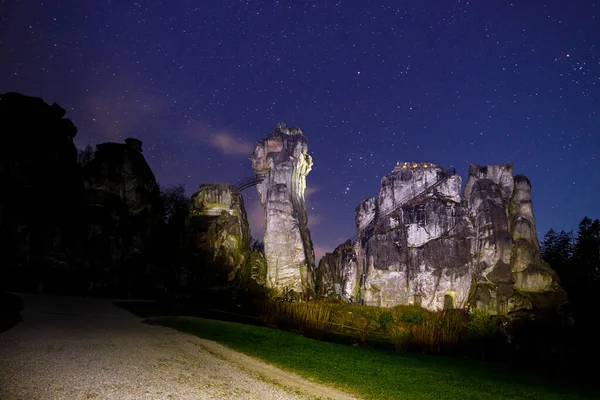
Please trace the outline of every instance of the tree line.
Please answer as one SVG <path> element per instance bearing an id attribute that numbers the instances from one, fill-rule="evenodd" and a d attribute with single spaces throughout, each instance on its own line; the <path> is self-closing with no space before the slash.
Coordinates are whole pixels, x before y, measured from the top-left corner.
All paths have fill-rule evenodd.
<path id="1" fill-rule="evenodd" d="M 595 322 L 593 317 L 597 312 L 597 296 L 600 291 L 600 220 L 584 217 L 579 224 L 576 236 L 570 231 L 561 230 L 560 233 L 551 228 L 544 236 L 541 246 L 541 256 L 555 271 L 560 278 L 561 284 L 568 294 L 574 316 L 578 325 L 586 326 L 588 321 Z"/>

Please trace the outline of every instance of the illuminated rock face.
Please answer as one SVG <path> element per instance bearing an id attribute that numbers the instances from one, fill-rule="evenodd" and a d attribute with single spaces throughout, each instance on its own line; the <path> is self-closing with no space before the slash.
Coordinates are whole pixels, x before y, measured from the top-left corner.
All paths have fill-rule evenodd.
<path id="1" fill-rule="evenodd" d="M 352 243 L 350 240 L 335 249 L 333 253 L 327 253 L 320 261 L 316 276 L 316 283 L 317 291 L 322 295 L 326 297 L 344 296 L 348 300 L 354 300 L 359 288 L 358 263 L 356 257 L 357 249 L 355 249 L 356 243 Z"/>
<path id="2" fill-rule="evenodd" d="M 345 243 L 326 255 L 320 263 L 325 269 L 316 273 L 319 278 L 318 287 L 325 289 L 321 294 L 331 296 L 336 294 L 330 289 L 336 284 L 343 289 L 343 296 L 368 305 L 391 307 L 403 304 L 416 304 L 432 310 L 475 306 L 491 313 L 504 315 L 512 311 L 559 303 L 565 299 L 554 272 L 540 260 L 531 201 L 531 187 L 526 177 L 512 175 L 512 165 L 471 166 L 463 197 L 461 201 L 461 177 L 445 171 L 435 163 L 398 163 L 392 173 L 382 178 L 380 196 L 363 201 L 356 209 L 357 241 Z"/>
<path id="3" fill-rule="evenodd" d="M 312 157 L 308 154 L 307 141 L 299 128 L 289 128 L 280 123 L 268 137 L 258 142 L 251 159 L 255 174 L 264 178 L 257 186 L 258 193 L 265 212 L 264 242 L 267 265 L 267 285 L 283 293 L 293 292 L 297 294 L 310 295 L 313 289 L 314 255 L 310 233 L 308 229 L 304 193 L 306 186 L 306 177 L 312 166 Z"/>
<path id="4" fill-rule="evenodd" d="M 472 235 L 466 207 L 460 203 L 461 178 L 456 175 L 449 175 L 436 163 L 399 163 L 391 173 L 383 178 L 374 218 L 358 235 L 360 245 L 356 247 L 360 274 L 363 282 L 357 294 L 364 304 L 390 307 L 400 304 L 418 304 L 430 309 L 443 308 L 446 296 L 450 296 L 455 307 L 461 307 L 467 304 L 472 266 L 471 243 L 467 238 Z M 362 215 L 364 207 L 358 206 L 356 214 L 357 221 L 366 218 Z"/>
<path id="5" fill-rule="evenodd" d="M 189 214 L 186 224 L 186 229 L 191 252 L 195 255 L 198 268 L 205 269 L 199 273 L 212 284 L 225 285 L 234 280 L 244 266 L 250 253 L 250 233 L 242 196 L 235 187 L 227 184 L 214 183 L 212 184 L 201 184 L 197 192 L 193 194 L 190 200 Z"/>

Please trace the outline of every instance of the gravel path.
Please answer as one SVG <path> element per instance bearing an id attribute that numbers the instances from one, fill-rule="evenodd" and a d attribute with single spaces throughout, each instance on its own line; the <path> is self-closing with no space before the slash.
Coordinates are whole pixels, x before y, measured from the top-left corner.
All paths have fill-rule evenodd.
<path id="1" fill-rule="evenodd" d="M 111 300 L 23 294 L 25 303 L 23 321 L 13 329 L 0 334 L 0 399 L 182 399 L 288 399 L 327 398 L 344 400 L 352 397 L 336 390 L 307 380 L 236 352 L 215 343 L 163 327 L 143 324 L 140 318 L 112 304 Z"/>

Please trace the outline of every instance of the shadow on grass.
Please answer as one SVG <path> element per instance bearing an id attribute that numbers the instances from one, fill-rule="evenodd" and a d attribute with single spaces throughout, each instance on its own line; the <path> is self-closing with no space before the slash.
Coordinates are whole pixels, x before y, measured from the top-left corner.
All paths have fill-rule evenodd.
<path id="1" fill-rule="evenodd" d="M 139 317 L 144 318 L 163 316 L 188 316 L 212 319 L 230 322 L 234 322 L 257 326 L 264 326 L 264 323 L 258 317 L 241 315 L 230 311 L 213 309 L 199 304 L 169 303 L 148 301 L 118 301 L 112 303 L 124 309 Z"/>

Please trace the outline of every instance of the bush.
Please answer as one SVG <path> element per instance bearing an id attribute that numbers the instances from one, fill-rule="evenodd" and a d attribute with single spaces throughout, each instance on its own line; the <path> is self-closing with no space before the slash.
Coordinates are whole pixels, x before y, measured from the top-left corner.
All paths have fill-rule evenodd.
<path id="1" fill-rule="evenodd" d="M 465 325 L 465 339 L 467 342 L 467 346 L 477 353 L 476 355 L 480 357 L 482 360 L 486 359 L 487 350 L 491 348 L 498 347 L 498 342 L 501 336 L 500 325 L 501 320 L 481 309 L 472 309 L 469 315 L 469 319 Z"/>
<path id="2" fill-rule="evenodd" d="M 416 311 L 410 310 L 403 313 L 402 314 L 400 318 L 401 321 L 406 323 L 421 324 L 423 321 L 423 315 Z"/>
<path id="3" fill-rule="evenodd" d="M 421 324 L 415 324 L 411 325 L 411 349 L 418 351 L 432 353 L 453 353 L 457 351 L 460 339 L 464 332 L 466 316 L 462 310 L 447 310 L 440 312 L 432 313 L 424 319 Z"/>
<path id="4" fill-rule="evenodd" d="M 412 340 L 411 328 L 398 323 L 390 323 L 388 326 L 388 332 L 395 349 L 398 351 L 406 351 L 408 348 Z"/>
<path id="5" fill-rule="evenodd" d="M 387 328 L 388 323 L 390 323 L 393 319 L 391 312 L 387 311 L 381 311 L 378 316 L 378 321 L 383 329 L 386 330 Z"/>
<path id="6" fill-rule="evenodd" d="M 499 324 L 497 319 L 483 310 L 474 308 L 475 309 L 471 309 L 468 322 L 466 324 L 465 338 L 469 340 L 479 340 L 493 338 L 499 330 Z"/>

